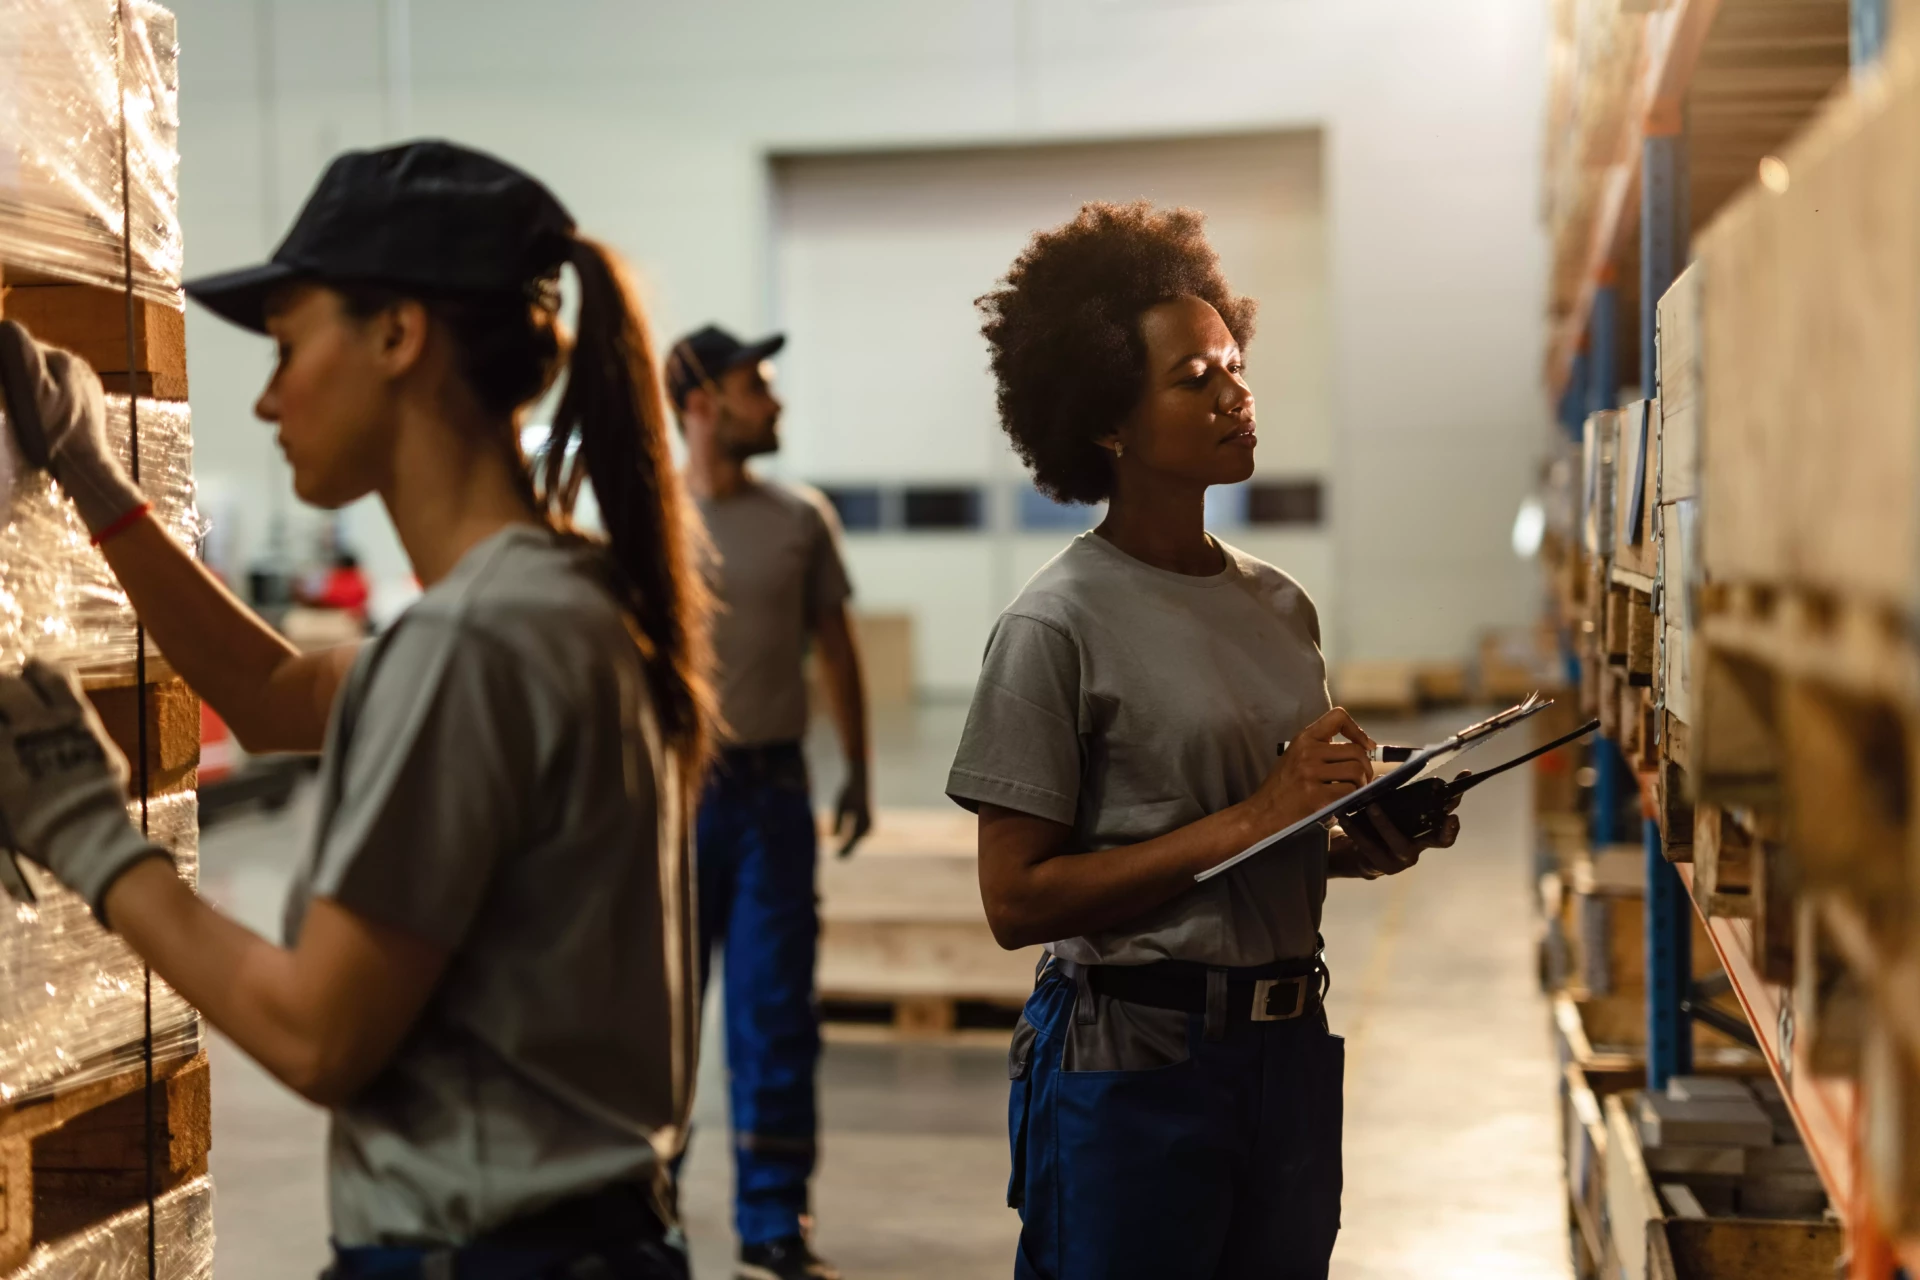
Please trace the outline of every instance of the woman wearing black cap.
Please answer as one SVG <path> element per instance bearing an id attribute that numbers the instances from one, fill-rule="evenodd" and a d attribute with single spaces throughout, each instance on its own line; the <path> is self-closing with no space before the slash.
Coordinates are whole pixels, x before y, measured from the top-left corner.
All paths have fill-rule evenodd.
<path id="1" fill-rule="evenodd" d="M 99 381 L 78 361 L 0 325 L 0 373 L 17 442 L 65 487 L 168 659 L 253 750 L 324 750 L 317 835 L 288 904 L 285 947 L 252 934 L 193 895 L 125 818 L 123 780 L 69 680 L 44 665 L 0 680 L 0 807 L 17 847 L 73 889 L 215 1025 L 288 1085 L 333 1110 L 329 1163 L 336 1277 L 684 1277 L 667 1170 L 684 1139 L 696 1047 L 688 817 L 708 743 L 707 600 L 689 557 L 646 324 L 612 255 L 585 237 L 541 184 L 491 157 L 433 142 L 338 158 L 267 266 L 188 284 L 187 293 L 225 317 L 276 339 L 279 360 L 255 411 L 275 426 L 301 498 L 327 509 L 379 493 L 426 593 L 387 634 L 359 649 L 300 655 L 232 597 L 157 525 L 103 436 Z M 566 364 L 567 382 L 537 477 L 517 446 L 520 415 Z M 582 480 L 592 481 L 607 533 L 604 544 L 572 532 L 567 512 Z M 572 349 L 556 315 L 562 266 L 574 267 L 581 303 Z"/>

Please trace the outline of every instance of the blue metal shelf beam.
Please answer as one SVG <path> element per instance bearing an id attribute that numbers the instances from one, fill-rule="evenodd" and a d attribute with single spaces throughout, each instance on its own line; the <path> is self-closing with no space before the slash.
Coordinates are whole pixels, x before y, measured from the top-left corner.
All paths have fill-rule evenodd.
<path id="1" fill-rule="evenodd" d="M 1684 882 L 1664 856 L 1657 821 L 1643 821 L 1646 873 L 1645 934 L 1648 1005 L 1648 1087 L 1664 1090 L 1670 1077 L 1692 1071 L 1691 1021 L 1684 1009 L 1691 985 L 1691 907 Z M 1659 394 L 1656 331 L 1658 301 L 1684 268 L 1690 229 L 1686 137 L 1683 131 L 1646 137 L 1643 144 L 1642 177 L 1640 337 L 1643 380 L 1649 396 Z"/>

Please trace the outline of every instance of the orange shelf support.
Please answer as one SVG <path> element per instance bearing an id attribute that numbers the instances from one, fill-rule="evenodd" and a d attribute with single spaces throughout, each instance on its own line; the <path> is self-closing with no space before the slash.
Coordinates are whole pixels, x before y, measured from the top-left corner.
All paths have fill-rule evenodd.
<path id="1" fill-rule="evenodd" d="M 1791 1037 L 1790 1012 L 1783 1026 L 1782 1012 L 1787 1003 L 1784 989 L 1763 980 L 1751 965 L 1751 921 L 1702 916 L 1702 921 L 1734 993 L 1754 1031 L 1762 1053 L 1785 1098 L 1831 1200 L 1843 1215 L 1849 1239 L 1849 1280 L 1891 1280 L 1896 1263 L 1905 1258 L 1910 1271 L 1920 1256 L 1920 1241 L 1903 1245 L 1898 1251 L 1880 1227 L 1872 1210 L 1861 1170 L 1864 1117 L 1853 1080 L 1817 1076 L 1805 1070 L 1804 1055 L 1794 1043 L 1782 1050 L 1783 1033 Z M 1677 867 L 1692 896 L 1692 866 L 1678 863 Z"/>

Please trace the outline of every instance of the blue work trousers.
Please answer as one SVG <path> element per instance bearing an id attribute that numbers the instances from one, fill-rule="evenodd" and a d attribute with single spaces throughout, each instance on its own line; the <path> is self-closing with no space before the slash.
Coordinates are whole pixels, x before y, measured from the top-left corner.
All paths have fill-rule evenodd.
<path id="1" fill-rule="evenodd" d="M 698 816 L 697 855 L 703 991 L 714 948 L 723 948 L 724 1013 L 735 1170 L 735 1227 L 742 1244 L 759 1244 L 801 1234 L 801 1217 L 808 1212 L 808 1182 L 814 1167 L 817 1123 L 815 1079 L 821 1044 L 814 985 L 819 927 L 815 882 L 817 841 L 804 758 L 796 743 L 724 751 L 708 782 Z"/>
<path id="2" fill-rule="evenodd" d="M 1010 1055 L 1011 1203 L 1022 1216 L 1015 1280 L 1240 1280 L 1325 1280 L 1339 1223 L 1344 1042 L 1329 1033 L 1317 1011 L 1283 1022 L 1228 1022 L 1209 1039 L 1203 1015 L 1126 1007 L 1116 1014 L 1106 996 L 1092 996 L 1102 1018 L 1126 1024 L 1118 1028 L 1075 1019 L 1076 984 L 1050 968 L 1026 1006 Z M 1136 1063 L 1132 1069 L 1072 1070 L 1071 1039 L 1082 1061 Z"/>
<path id="3" fill-rule="evenodd" d="M 333 1264 L 319 1280 L 688 1280 L 689 1272 L 685 1251 L 677 1241 L 641 1239 L 610 1245 L 577 1248 L 490 1249 L 478 1246 L 455 1250 L 436 1250 L 413 1247 L 380 1247 L 336 1248 Z"/>

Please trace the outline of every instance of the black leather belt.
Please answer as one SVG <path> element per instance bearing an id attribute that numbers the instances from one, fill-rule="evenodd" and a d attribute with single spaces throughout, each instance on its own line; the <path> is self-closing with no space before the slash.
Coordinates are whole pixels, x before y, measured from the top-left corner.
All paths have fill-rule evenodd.
<path id="1" fill-rule="evenodd" d="M 1229 971 L 1190 962 L 1172 960 L 1137 966 L 1103 965 L 1082 966 L 1069 961 L 1054 960 L 1061 974 L 1077 982 L 1084 971 L 1089 988 L 1096 994 L 1138 1005 L 1190 1013 L 1209 1014 L 1210 991 L 1224 985 L 1225 1018 L 1230 1022 L 1263 1022 L 1291 1020 L 1317 1011 L 1327 986 L 1327 970 L 1318 957 L 1261 967 L 1272 976 L 1238 976 Z"/>

